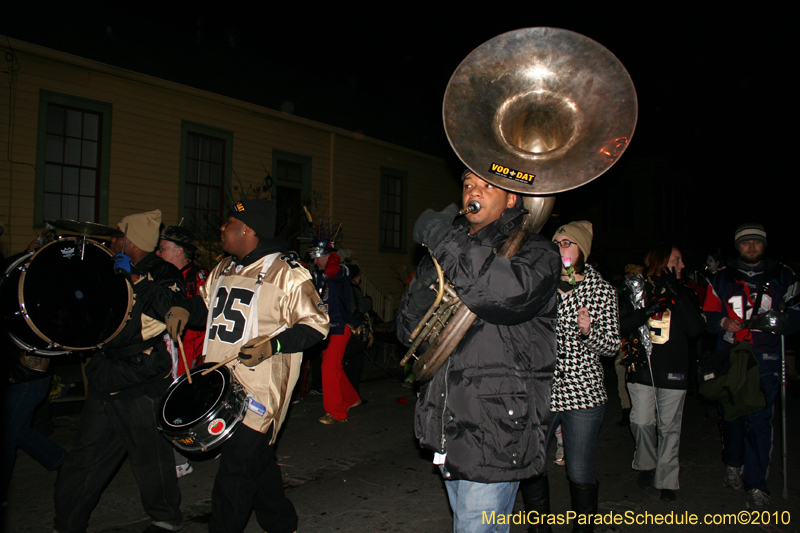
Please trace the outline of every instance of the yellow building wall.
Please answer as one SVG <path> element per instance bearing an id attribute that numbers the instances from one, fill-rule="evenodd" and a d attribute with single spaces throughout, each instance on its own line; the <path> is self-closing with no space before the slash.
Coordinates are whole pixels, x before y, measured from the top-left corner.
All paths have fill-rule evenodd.
<path id="1" fill-rule="evenodd" d="M 111 140 L 108 216 L 109 225 L 130 213 L 161 208 L 165 224 L 177 224 L 179 211 L 181 123 L 187 121 L 233 132 L 231 184 L 246 187 L 260 185 L 272 167 L 272 154 L 275 149 L 312 158 L 312 209 L 314 216 L 343 222 L 344 237 L 338 244 L 352 251 L 353 258 L 380 289 L 393 297 L 396 308 L 403 290 L 402 282 L 411 270 L 415 246 L 411 238 L 412 225 L 421 211 L 429 207 L 440 209 L 459 198 L 458 180 L 450 175 L 443 160 L 368 137 L 237 100 L 3 37 L 0 51 L 13 52 L 14 62 L 6 61 L 5 68 L 12 73 L 0 87 L 0 176 L 0 223 L 6 230 L 0 241 L 0 250 L 6 256 L 23 250 L 36 235 L 33 209 L 40 91 L 47 91 L 109 103 L 113 105 Z M 406 234 L 407 254 L 378 251 L 381 166 L 408 173 Z"/>

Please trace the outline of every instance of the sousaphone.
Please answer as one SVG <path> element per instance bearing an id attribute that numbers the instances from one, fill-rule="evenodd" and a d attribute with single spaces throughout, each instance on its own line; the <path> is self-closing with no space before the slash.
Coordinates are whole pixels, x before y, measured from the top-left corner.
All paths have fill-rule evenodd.
<path id="1" fill-rule="evenodd" d="M 539 27 L 515 30 L 498 36 L 479 46 L 462 61 L 452 76 L 446 90 L 443 105 L 443 122 L 449 142 L 462 162 L 473 172 L 492 185 L 523 195 L 523 203 L 528 212 L 522 222 L 498 253 L 506 257 L 514 256 L 529 232 L 538 232 L 549 218 L 557 194 L 586 184 L 606 172 L 620 157 L 630 143 L 637 121 L 637 99 L 634 86 L 624 66 L 609 50 L 586 36 L 563 29 Z M 430 380 L 460 341 L 476 317 L 458 298 L 453 288 L 440 273 L 439 292 L 435 302 L 409 340 L 412 344 L 401 365 L 415 358 L 413 373 L 417 380 Z M 420 357 L 414 354 L 424 341 L 430 346 Z"/>

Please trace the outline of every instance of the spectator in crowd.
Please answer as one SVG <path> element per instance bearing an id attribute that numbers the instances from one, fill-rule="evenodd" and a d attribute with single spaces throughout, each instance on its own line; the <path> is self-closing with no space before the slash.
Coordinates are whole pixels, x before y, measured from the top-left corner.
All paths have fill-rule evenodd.
<path id="1" fill-rule="evenodd" d="M 704 304 L 708 330 L 718 335 L 718 351 L 730 348 L 742 341 L 750 342 L 759 364 L 759 370 L 766 399 L 765 408 L 731 421 L 722 420 L 723 445 L 722 458 L 726 468 L 723 484 L 736 490 L 743 488 L 746 492 L 746 503 L 749 509 L 766 510 L 770 504 L 767 482 L 773 444 L 772 440 L 773 406 L 779 390 L 781 370 L 781 339 L 779 335 L 749 327 L 742 322 L 760 315 L 784 308 L 788 321 L 782 335 L 792 334 L 800 328 L 800 283 L 791 268 L 765 256 L 767 245 L 767 233 L 761 224 L 750 223 L 739 226 L 734 235 L 734 244 L 739 257 L 731 260 L 728 266 L 720 269 L 711 277 Z"/>
<path id="2" fill-rule="evenodd" d="M 371 307 L 371 300 L 366 299 L 360 287 L 361 277 L 361 270 L 358 265 L 352 264 L 348 266 L 351 278 L 351 297 L 350 301 L 351 309 L 351 321 L 350 325 L 352 334 L 346 349 L 343 361 L 343 367 L 348 379 L 355 390 L 361 397 L 360 383 L 366 357 L 366 350 L 372 346 L 373 338 L 370 315 Z"/>
<path id="3" fill-rule="evenodd" d="M 679 249 L 671 245 L 659 244 L 648 253 L 645 263 L 646 277 L 632 276 L 626 280 L 627 287 L 620 300 L 621 315 L 620 324 L 622 334 L 629 334 L 628 375 L 628 387 L 632 405 L 630 424 L 636 443 L 633 466 L 639 473 L 637 483 L 644 490 L 651 485 L 661 490 L 661 500 L 674 502 L 679 485 L 679 452 L 682 417 L 688 382 L 689 360 L 689 339 L 700 334 L 705 326 L 694 292 L 681 284 L 681 273 L 685 266 Z"/>
<path id="4" fill-rule="evenodd" d="M 349 325 L 352 321 L 351 306 L 350 276 L 348 267 L 342 263 L 334 248 L 333 236 L 322 236 L 308 252 L 316 268 L 312 273 L 314 284 L 330 319 L 330 333 L 322 350 L 322 383 L 324 414 L 319 420 L 322 424 L 330 425 L 346 421 L 349 410 L 361 404 L 361 399 L 345 373 L 342 363 L 347 345 L 352 335 Z"/>
<path id="5" fill-rule="evenodd" d="M 562 427 L 572 508 L 578 515 L 593 515 L 597 513 L 599 484 L 594 474 L 593 461 L 597 437 L 603 420 L 607 395 L 604 383 L 604 372 L 600 357 L 615 355 L 620 345 L 619 320 L 616 290 L 586 262 L 590 254 L 593 237 L 592 223 L 586 221 L 579 221 L 560 226 L 552 239 L 559 247 L 562 259 L 561 279 L 558 286 L 557 359 L 552 386 L 550 428 L 545 444 L 547 449 L 557 426 Z M 550 513 L 549 488 L 547 473 L 524 481 L 520 485 L 526 512 Z M 572 531 L 590 532 L 594 530 L 593 523 L 577 525 Z M 540 526 L 530 525 L 529 532 L 544 531 Z"/>

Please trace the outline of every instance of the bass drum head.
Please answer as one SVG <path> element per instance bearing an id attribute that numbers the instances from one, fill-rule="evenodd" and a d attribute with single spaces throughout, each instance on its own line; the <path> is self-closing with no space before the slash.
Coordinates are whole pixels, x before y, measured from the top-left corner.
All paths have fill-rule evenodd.
<path id="1" fill-rule="evenodd" d="M 185 374 L 178 378 L 167 392 L 163 400 L 161 412 L 162 418 L 162 431 L 169 434 L 171 430 L 180 430 L 190 427 L 213 413 L 220 403 L 230 381 L 230 372 L 224 365 L 205 376 L 200 375 L 214 364 L 207 363 L 192 369 L 192 384 L 189 383 Z"/>
<path id="2" fill-rule="evenodd" d="M 50 344 L 36 335 L 26 322 L 20 310 L 18 295 L 18 290 L 21 271 L 19 267 L 29 261 L 34 252 L 31 252 L 21 256 L 11 263 L 0 278 L 0 319 L 4 328 L 15 345 L 28 352 L 43 356 L 54 356 L 69 353 L 69 350 L 47 349 Z"/>
<path id="3" fill-rule="evenodd" d="M 62 238 L 50 243 L 38 250 L 23 268 L 19 283 L 18 298 L 28 326 L 41 338 L 58 346 L 72 350 L 84 350 L 103 345 L 115 337 L 126 323 L 132 302 L 132 294 L 130 286 L 124 277 L 114 273 L 112 253 L 99 243 L 82 238 Z"/>

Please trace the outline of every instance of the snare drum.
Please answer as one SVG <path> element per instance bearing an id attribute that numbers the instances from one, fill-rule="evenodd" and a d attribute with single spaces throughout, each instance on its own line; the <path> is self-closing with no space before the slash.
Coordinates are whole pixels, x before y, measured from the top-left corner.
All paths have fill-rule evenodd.
<path id="1" fill-rule="evenodd" d="M 87 350 L 102 346 L 115 337 L 124 328 L 132 306 L 132 290 L 125 278 L 113 272 L 113 253 L 100 243 L 83 237 L 58 238 L 36 251 L 21 257 L 6 270 L 0 283 L 0 315 L 14 343 L 22 349 L 41 355 L 51 356 L 75 350 Z"/>
<path id="2" fill-rule="evenodd" d="M 244 417 L 247 406 L 247 397 L 241 385 L 237 382 L 228 368 L 223 366 L 203 377 L 201 373 L 215 364 L 206 363 L 191 369 L 192 383 L 188 382 L 186 374 L 182 375 L 170 386 L 161 403 L 158 427 L 164 436 L 180 449 L 189 452 L 206 452 L 220 446 L 232 433 Z"/>

